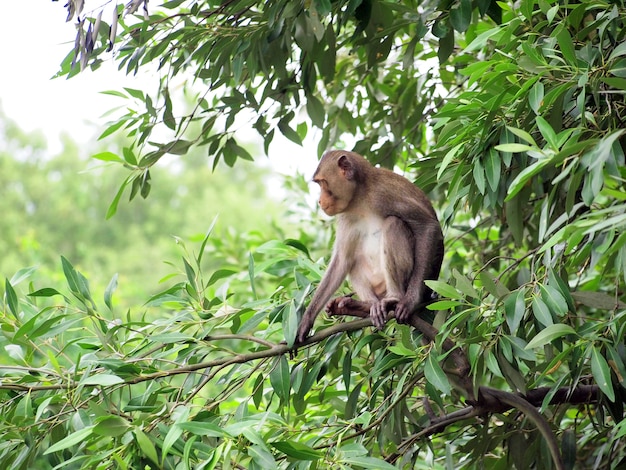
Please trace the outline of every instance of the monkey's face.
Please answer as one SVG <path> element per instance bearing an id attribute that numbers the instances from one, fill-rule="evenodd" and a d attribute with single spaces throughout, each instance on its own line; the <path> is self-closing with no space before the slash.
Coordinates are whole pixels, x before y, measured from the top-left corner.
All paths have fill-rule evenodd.
<path id="1" fill-rule="evenodd" d="M 320 162 L 312 180 L 319 185 L 321 190 L 319 201 L 320 206 L 325 213 L 331 217 L 346 211 L 350 205 L 355 195 L 357 188 L 357 178 L 355 178 L 356 170 L 353 163 L 344 152 L 335 151 L 326 153 Z"/>
<path id="2" fill-rule="evenodd" d="M 321 190 L 319 200 L 320 207 L 328 216 L 334 216 L 345 211 L 349 204 L 352 198 L 353 189 L 349 182 L 344 181 L 342 185 L 331 185 L 326 179 L 318 179 L 314 181 L 319 184 Z"/>

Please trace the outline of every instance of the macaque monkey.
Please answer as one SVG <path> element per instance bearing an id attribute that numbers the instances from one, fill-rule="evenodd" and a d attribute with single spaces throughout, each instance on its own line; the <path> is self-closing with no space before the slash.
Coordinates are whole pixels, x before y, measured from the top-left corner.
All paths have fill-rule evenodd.
<path id="1" fill-rule="evenodd" d="M 424 280 L 438 278 L 443 257 L 443 237 L 440 224 L 428 198 L 419 188 L 403 177 L 389 170 L 372 166 L 364 157 L 350 151 L 328 151 L 322 158 L 312 180 L 321 186 L 319 205 L 328 216 L 337 216 L 336 239 L 330 264 L 299 325 L 295 343 L 301 343 L 306 339 L 320 310 L 325 306 L 348 275 L 354 290 L 361 300 L 371 302 L 370 317 L 375 327 L 383 328 L 391 311 L 395 311 L 396 321 L 406 324 L 416 306 L 430 298 L 431 290 L 424 284 Z M 327 311 L 332 310 L 336 299 L 327 306 Z"/>

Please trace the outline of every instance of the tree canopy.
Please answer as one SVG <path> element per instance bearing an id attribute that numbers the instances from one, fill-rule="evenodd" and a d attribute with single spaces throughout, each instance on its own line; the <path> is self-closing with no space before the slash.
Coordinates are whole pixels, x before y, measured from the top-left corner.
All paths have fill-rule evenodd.
<path id="1" fill-rule="evenodd" d="M 347 145 L 377 164 L 402 171 L 430 194 L 446 231 L 446 255 L 441 279 L 428 284 L 441 296 L 405 326 L 391 321 L 384 331 L 371 331 L 369 318 L 352 321 L 318 320 L 318 332 L 296 351 L 292 347 L 299 316 L 323 271 L 324 237 L 304 233 L 241 249 L 247 260 L 207 267 L 207 246 L 220 243 L 210 233 L 182 256 L 177 282 L 146 301 L 161 313 L 147 315 L 142 308 L 119 313 L 113 304 L 115 282 L 106 287 L 101 301 L 93 297 L 86 277 L 64 256 L 61 265 L 67 286 L 25 286 L 29 269 L 6 279 L 0 342 L 3 347 L 0 462 L 11 467 L 154 468 L 619 468 L 626 463 L 624 404 L 626 400 L 626 200 L 625 175 L 626 9 L 621 1 L 455 1 L 315 0 L 135 1 L 115 6 L 108 22 L 99 7 L 88 11 L 80 0 L 68 0 L 68 19 L 78 23 L 76 42 L 58 74 L 70 77 L 111 57 L 129 73 L 154 73 L 154 90 L 111 90 L 128 105 L 103 131 L 102 139 L 119 132 L 132 139 L 120 152 L 101 152 L 95 158 L 118 163 L 129 170 L 107 213 L 114 215 L 123 194 L 149 196 L 153 168 L 166 154 L 186 158 L 191 149 L 203 149 L 212 166 L 256 158 L 241 143 L 251 130 L 261 136 L 266 154 L 278 132 L 297 144 L 316 129 L 319 150 Z M 192 107 L 185 106 L 179 95 L 191 96 Z"/>

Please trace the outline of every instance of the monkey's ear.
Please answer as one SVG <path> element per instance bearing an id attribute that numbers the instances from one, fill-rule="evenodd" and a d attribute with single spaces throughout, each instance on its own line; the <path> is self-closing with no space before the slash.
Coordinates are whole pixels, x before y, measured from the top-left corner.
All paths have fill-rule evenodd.
<path id="1" fill-rule="evenodd" d="M 353 164 L 350 160 L 347 155 L 341 155 L 338 160 L 338 166 L 341 172 L 345 179 L 349 180 L 353 180 L 355 177 L 355 169 Z"/>

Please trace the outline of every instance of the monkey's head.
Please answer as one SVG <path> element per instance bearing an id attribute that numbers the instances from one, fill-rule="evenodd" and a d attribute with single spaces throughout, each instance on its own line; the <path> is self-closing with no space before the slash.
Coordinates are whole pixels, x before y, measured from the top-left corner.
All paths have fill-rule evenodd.
<path id="1" fill-rule="evenodd" d="M 319 185 L 321 190 L 319 201 L 320 206 L 327 215 L 332 216 L 345 212 L 353 200 L 359 184 L 365 176 L 366 166 L 372 166 L 363 157 L 353 152 L 341 151 L 329 151 L 323 156 L 313 177 L 313 181 Z"/>

